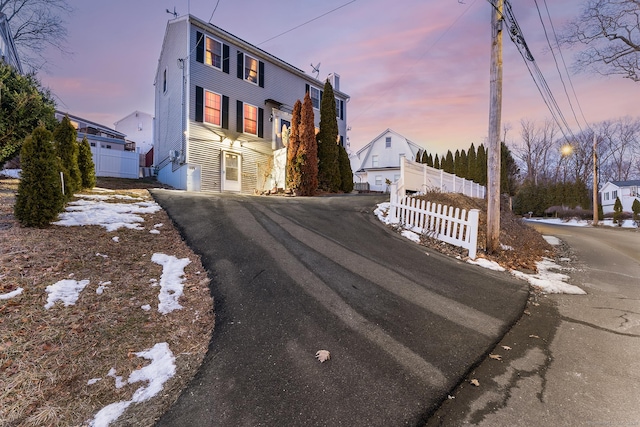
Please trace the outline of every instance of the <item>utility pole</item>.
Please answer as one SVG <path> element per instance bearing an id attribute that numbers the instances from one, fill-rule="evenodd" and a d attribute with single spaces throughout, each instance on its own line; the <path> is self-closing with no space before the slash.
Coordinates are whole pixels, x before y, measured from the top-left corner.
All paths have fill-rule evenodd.
<path id="1" fill-rule="evenodd" d="M 488 179 L 487 186 L 487 226 L 486 247 L 488 253 L 496 253 L 499 247 L 500 219 L 500 171 L 501 149 L 500 137 L 502 94 L 502 69 L 503 63 L 502 50 L 503 0 L 492 0 L 491 30 L 492 34 L 491 41 L 490 92 L 490 103 L 487 158 L 487 175 Z"/>
<path id="2" fill-rule="evenodd" d="M 598 178 L 597 155 L 597 138 L 594 130 L 593 141 L 593 204 L 593 220 L 592 225 L 594 226 L 598 225 L 598 189 Z"/>

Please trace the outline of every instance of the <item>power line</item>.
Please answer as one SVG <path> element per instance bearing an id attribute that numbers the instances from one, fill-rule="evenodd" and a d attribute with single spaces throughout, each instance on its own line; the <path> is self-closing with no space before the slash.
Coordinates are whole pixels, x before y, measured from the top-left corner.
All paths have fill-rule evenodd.
<path id="1" fill-rule="evenodd" d="M 211 24 L 211 22 L 216 11 L 219 5 L 220 1 L 221 0 L 217 0 L 216 4 L 208 22 L 209 23 Z"/>
<path id="2" fill-rule="evenodd" d="M 272 37 L 257 44 L 259 46 L 265 43 L 281 36 L 297 29 L 305 25 L 323 17 L 342 8 L 343 8 L 350 4 L 355 2 L 357 0 L 352 0 L 348 2 L 329 11 L 303 23 L 296 26 L 279 34 Z"/>

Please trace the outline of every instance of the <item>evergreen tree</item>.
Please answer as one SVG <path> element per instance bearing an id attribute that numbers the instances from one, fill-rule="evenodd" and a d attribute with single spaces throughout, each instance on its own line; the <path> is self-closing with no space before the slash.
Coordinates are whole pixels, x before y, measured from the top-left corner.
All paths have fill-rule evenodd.
<path id="1" fill-rule="evenodd" d="M 300 124 L 302 104 L 300 100 L 296 100 L 293 108 L 291 125 L 287 149 L 287 162 L 286 175 L 287 187 L 293 190 L 298 190 L 300 183 L 300 170 L 296 160 L 297 158 L 297 153 L 300 143 Z"/>
<path id="2" fill-rule="evenodd" d="M 619 226 L 623 225 L 622 224 L 622 215 L 623 209 L 622 204 L 619 198 L 620 197 L 616 197 L 616 202 L 615 200 L 613 211 L 614 209 L 613 218 L 613 222 Z"/>
<path id="3" fill-rule="evenodd" d="M 472 143 L 468 151 L 467 160 L 467 178 L 476 182 L 478 181 L 477 172 L 477 159 L 476 150 L 474 144 Z"/>
<path id="4" fill-rule="evenodd" d="M 632 206 L 633 216 L 633 220 L 636 221 L 636 225 L 640 219 L 640 200 L 636 198 L 633 203 Z"/>
<path id="5" fill-rule="evenodd" d="M 318 184 L 318 170 L 317 147 L 315 133 L 314 116 L 312 102 L 309 94 L 307 91 L 302 105 L 300 125 L 300 142 L 296 156 L 296 163 L 300 173 L 300 185 L 298 189 L 298 194 L 304 196 L 313 196 L 317 190 Z"/>
<path id="6" fill-rule="evenodd" d="M 458 176 L 463 178 L 468 179 L 468 161 L 467 154 L 465 150 L 461 150 L 460 154 L 459 167 L 459 171 Z"/>
<path id="7" fill-rule="evenodd" d="M 51 132 L 42 127 L 38 127 L 23 143 L 21 151 L 21 163 L 22 171 L 14 208 L 15 217 L 23 226 L 32 227 L 44 227 L 54 220 L 64 207 L 64 197 L 62 193 L 59 172 L 59 161 L 55 154 L 53 145 Z"/>
<path id="8" fill-rule="evenodd" d="M 446 156 L 441 163 L 441 169 L 442 169 L 446 172 L 453 174 L 454 172 L 454 159 L 451 150 L 448 150 Z"/>
<path id="9" fill-rule="evenodd" d="M 319 188 L 326 191 L 335 192 L 340 191 L 341 178 L 339 164 L 338 133 L 339 135 L 336 113 L 336 105 L 334 92 L 328 78 L 325 83 L 321 102 L 320 115 L 319 131 L 317 135 L 318 179 Z"/>
<path id="10" fill-rule="evenodd" d="M 457 149 L 454 154 L 454 158 L 453 162 L 454 166 L 453 168 L 454 174 L 458 176 L 458 177 L 462 177 L 461 171 L 460 156 L 460 151 Z"/>
<path id="11" fill-rule="evenodd" d="M 486 186 L 487 184 L 487 154 L 485 148 L 483 144 L 478 147 L 477 154 L 476 162 L 477 174 L 477 183 Z"/>
<path id="12" fill-rule="evenodd" d="M 341 190 L 345 193 L 352 193 L 354 186 L 353 175 L 348 154 L 346 150 L 343 146 L 339 145 L 339 162 L 341 178 Z"/>
<path id="13" fill-rule="evenodd" d="M 517 182 L 517 178 L 519 170 L 510 150 L 503 141 L 501 144 L 501 182 L 500 186 L 502 194 L 515 195 L 515 193 Z"/>
<path id="14" fill-rule="evenodd" d="M 422 163 L 422 150 L 418 150 L 418 151 L 416 155 L 415 162 L 418 163 Z"/>
<path id="15" fill-rule="evenodd" d="M 434 162 L 433 158 L 431 154 L 429 154 L 426 161 L 427 166 L 432 167 L 434 167 Z"/>
<path id="16" fill-rule="evenodd" d="M 52 96 L 48 89 L 44 89 L 34 75 L 21 75 L 12 67 L 0 60 L 0 170 L 3 165 L 20 153 L 23 142 L 39 125 L 44 125 L 48 130 L 53 130 L 57 124 L 55 117 L 55 104 Z"/>
<path id="17" fill-rule="evenodd" d="M 427 164 L 428 162 L 428 158 L 429 156 L 426 150 L 423 150 L 421 159 L 421 163 L 423 164 Z"/>
<path id="18" fill-rule="evenodd" d="M 441 169 L 441 166 L 438 154 L 437 153 L 434 160 L 434 165 L 432 166 L 436 169 Z"/>
<path id="19" fill-rule="evenodd" d="M 70 200 L 73 196 L 82 186 L 82 178 L 78 164 L 78 155 L 77 132 L 71 123 L 69 118 L 66 114 L 54 131 L 53 136 L 55 143 L 56 153 L 61 162 L 62 169 L 64 176 L 64 181 L 65 199 Z"/>
<path id="20" fill-rule="evenodd" d="M 95 165 L 92 159 L 92 155 L 89 143 L 85 135 L 79 146 L 78 159 L 78 165 L 81 177 L 81 189 L 92 189 L 96 184 Z"/>

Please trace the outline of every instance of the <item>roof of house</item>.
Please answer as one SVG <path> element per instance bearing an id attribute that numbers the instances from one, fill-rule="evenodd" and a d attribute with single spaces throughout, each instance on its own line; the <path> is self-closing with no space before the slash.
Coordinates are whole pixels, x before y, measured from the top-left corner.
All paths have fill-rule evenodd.
<path id="1" fill-rule="evenodd" d="M 613 184 L 619 187 L 638 186 L 640 186 L 640 180 L 630 180 L 628 181 L 609 181 Z"/>
<path id="2" fill-rule="evenodd" d="M 56 114 L 63 115 L 61 116 L 68 115 L 69 119 L 74 121 L 83 123 L 92 128 L 103 131 L 106 133 L 110 133 L 117 137 L 121 137 L 123 140 L 126 136 L 126 135 L 113 129 L 103 125 L 93 122 L 72 114 L 58 110 L 56 110 Z"/>

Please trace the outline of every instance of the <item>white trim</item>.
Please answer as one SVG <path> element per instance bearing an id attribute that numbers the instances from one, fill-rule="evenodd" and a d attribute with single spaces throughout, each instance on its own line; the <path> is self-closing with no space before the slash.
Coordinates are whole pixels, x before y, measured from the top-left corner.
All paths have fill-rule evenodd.
<path id="1" fill-rule="evenodd" d="M 244 53 L 243 58 L 243 80 L 257 86 L 259 85 L 260 77 L 260 65 L 259 67 L 260 62 L 259 59 L 253 56 L 246 53 Z M 250 58 L 255 61 L 256 69 L 256 77 L 255 82 L 248 79 L 247 74 L 247 58 Z"/>
<path id="2" fill-rule="evenodd" d="M 217 39 L 208 35 L 204 34 L 204 44 L 203 46 L 204 50 L 204 54 L 203 63 L 217 70 L 221 71 L 224 59 L 223 57 L 224 53 L 224 43 Z M 209 51 L 207 48 L 207 38 L 219 44 L 220 46 L 220 65 L 219 67 L 213 64 L 213 60 L 211 64 L 207 62 L 207 52 L 212 52 L 212 60 L 213 58 L 213 51 Z"/>

